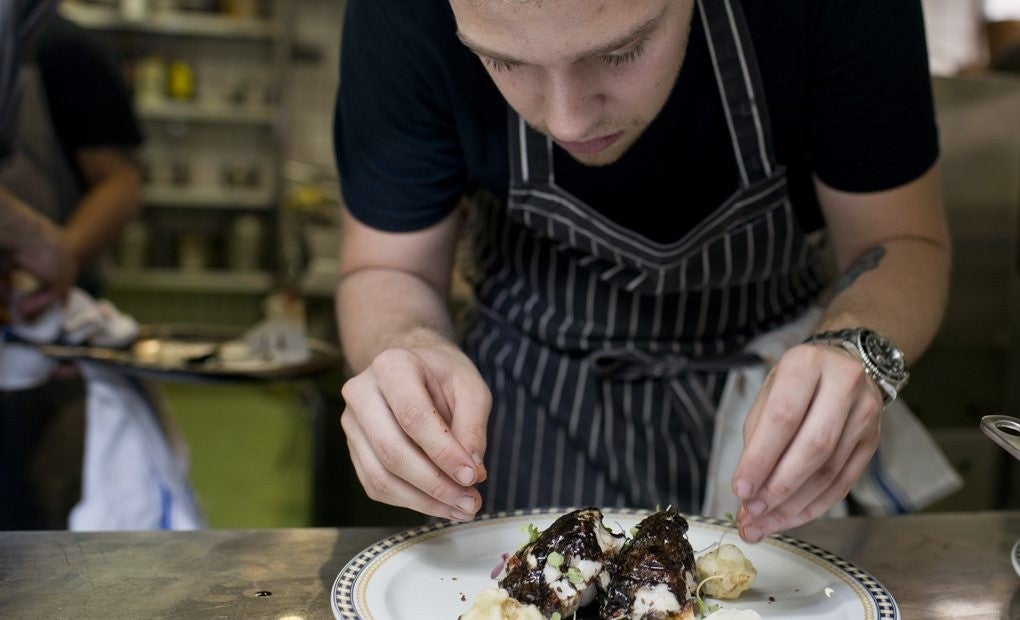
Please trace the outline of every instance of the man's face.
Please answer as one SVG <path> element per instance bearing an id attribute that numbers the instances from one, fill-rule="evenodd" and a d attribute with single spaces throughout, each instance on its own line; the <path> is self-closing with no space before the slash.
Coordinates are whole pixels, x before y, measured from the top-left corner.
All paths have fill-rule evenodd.
<path id="1" fill-rule="evenodd" d="M 611 164 L 621 157 L 659 113 L 673 88 L 686 48 L 694 0 L 450 0 L 462 42 L 479 56 L 499 90 L 516 112 L 537 130 L 550 136 L 579 163 L 595 166 Z"/>

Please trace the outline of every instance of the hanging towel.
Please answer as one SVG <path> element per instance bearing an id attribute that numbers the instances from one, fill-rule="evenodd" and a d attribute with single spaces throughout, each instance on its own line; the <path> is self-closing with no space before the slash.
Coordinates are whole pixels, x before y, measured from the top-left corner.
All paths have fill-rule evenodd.
<path id="1" fill-rule="evenodd" d="M 897 399 L 888 406 L 882 419 L 880 446 L 868 467 L 852 488 L 851 495 L 869 515 L 878 516 L 900 514 L 920 509 L 962 488 L 963 482 L 927 431 L 902 399 Z M 793 322 L 760 337 L 750 343 L 746 350 L 762 357 L 767 364 L 735 369 L 729 373 L 717 413 L 708 472 L 708 488 L 702 510 L 703 514 L 722 518 L 727 513 L 736 514 L 741 503 L 731 490 L 731 480 L 743 449 L 743 426 L 747 415 L 768 373 L 785 352 L 808 337 L 821 318 L 822 310 L 813 308 Z M 831 517 L 845 516 L 846 502 L 840 502 L 826 514 Z"/>

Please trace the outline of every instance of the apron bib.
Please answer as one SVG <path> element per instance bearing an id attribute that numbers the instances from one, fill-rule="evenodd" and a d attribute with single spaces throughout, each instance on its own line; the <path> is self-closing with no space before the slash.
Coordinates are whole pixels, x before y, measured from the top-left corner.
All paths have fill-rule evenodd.
<path id="1" fill-rule="evenodd" d="M 761 361 L 740 351 L 755 337 L 793 319 L 809 306 L 826 284 L 820 252 L 800 230 L 787 194 L 785 170 L 774 161 L 756 61 L 738 0 L 699 0 L 695 15 L 704 25 L 741 181 L 735 193 L 677 242 L 662 245 L 620 226 L 556 184 L 552 140 L 535 132 L 511 110 L 509 118 L 511 173 L 507 205 L 490 198 L 479 200 L 471 216 L 472 281 L 478 303 L 464 346 L 494 393 L 486 458 L 489 477 L 482 490 L 487 512 L 538 506 L 673 506 L 692 513 L 700 509 L 718 399 L 729 370 Z"/>

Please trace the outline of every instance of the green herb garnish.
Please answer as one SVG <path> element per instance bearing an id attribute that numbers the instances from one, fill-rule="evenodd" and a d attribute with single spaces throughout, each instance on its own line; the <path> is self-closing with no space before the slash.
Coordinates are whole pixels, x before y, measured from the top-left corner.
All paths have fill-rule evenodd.
<path id="1" fill-rule="evenodd" d="M 559 568 L 563 563 L 565 559 L 563 555 L 557 552 L 553 551 L 547 557 L 547 564 L 555 568 Z"/>
<path id="2" fill-rule="evenodd" d="M 534 524 L 530 524 L 521 527 L 521 530 L 528 536 L 528 540 L 526 544 L 534 543 L 540 536 L 541 532 Z"/>
<path id="3" fill-rule="evenodd" d="M 570 567 L 566 573 L 567 579 L 574 585 L 578 585 L 584 582 L 583 576 L 578 568 L 574 567 Z"/>
<path id="4" fill-rule="evenodd" d="M 553 614 L 551 615 L 549 620 L 561 620 L 561 614 L 557 611 L 558 612 L 553 612 Z"/>
<path id="5" fill-rule="evenodd" d="M 713 575 L 702 580 L 698 585 L 696 589 L 696 601 L 699 612 L 699 616 L 703 618 L 718 610 L 720 606 L 717 604 L 706 604 L 701 595 L 701 590 L 705 583 L 711 580 L 718 579 L 722 579 L 723 575 Z"/>

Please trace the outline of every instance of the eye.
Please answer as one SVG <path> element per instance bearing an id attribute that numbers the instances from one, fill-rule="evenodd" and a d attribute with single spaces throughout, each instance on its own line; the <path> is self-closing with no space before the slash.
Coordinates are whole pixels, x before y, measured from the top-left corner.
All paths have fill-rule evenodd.
<path id="1" fill-rule="evenodd" d="M 619 66 L 633 61 L 643 53 L 644 49 L 644 40 L 631 49 L 625 52 L 617 54 L 609 54 L 601 56 L 602 62 L 609 66 Z"/>
<path id="2" fill-rule="evenodd" d="M 517 67 L 518 63 L 512 63 L 502 60 L 486 57 L 482 57 L 483 62 L 496 73 L 511 71 Z"/>

